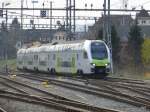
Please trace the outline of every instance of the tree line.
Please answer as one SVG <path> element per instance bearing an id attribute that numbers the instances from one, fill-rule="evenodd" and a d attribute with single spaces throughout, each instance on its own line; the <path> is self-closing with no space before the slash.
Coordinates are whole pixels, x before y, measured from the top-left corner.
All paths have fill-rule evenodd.
<path id="1" fill-rule="evenodd" d="M 150 39 L 144 39 L 142 34 L 140 26 L 138 26 L 137 19 L 134 24 L 130 27 L 130 29 L 128 33 L 128 38 L 127 45 L 126 52 L 124 52 L 127 58 L 126 57 L 124 61 L 127 63 L 121 63 L 122 60 L 121 56 L 120 52 L 121 54 L 122 47 L 120 39 L 118 36 L 115 26 L 116 25 L 112 25 L 111 28 L 111 34 L 112 52 L 112 56 L 114 68 L 121 69 L 121 67 L 125 67 L 123 68 L 129 67 L 133 68 L 133 71 L 137 73 L 141 72 L 142 73 L 146 67 L 150 66 Z M 103 39 L 103 31 L 101 28 L 98 33 L 98 35 L 97 39 Z M 149 67 L 148 70 L 150 69 Z"/>

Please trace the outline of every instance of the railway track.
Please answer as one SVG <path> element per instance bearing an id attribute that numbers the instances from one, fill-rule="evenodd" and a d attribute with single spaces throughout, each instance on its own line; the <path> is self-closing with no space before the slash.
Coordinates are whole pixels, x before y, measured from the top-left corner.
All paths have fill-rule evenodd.
<path id="1" fill-rule="evenodd" d="M 123 78 L 111 77 L 107 77 L 106 80 L 112 82 L 120 82 L 129 83 L 133 84 L 131 83 L 136 84 L 146 84 L 143 80 L 131 79 L 127 78 Z"/>
<path id="2" fill-rule="evenodd" d="M 149 88 L 150 84 L 145 82 L 141 80 L 130 79 L 122 78 L 118 78 L 108 77 L 107 79 L 103 81 L 104 80 L 100 80 L 100 84 L 104 83 L 106 84 L 103 84 L 104 87 L 114 91 L 116 91 L 116 89 L 113 89 L 115 86 L 119 88 L 124 88 L 138 93 L 149 97 L 150 87 Z M 91 84 L 96 84 L 96 86 L 99 85 L 94 82 L 98 82 L 94 79 L 95 80 L 89 80 L 87 77 L 86 79 L 81 77 L 78 77 L 74 76 L 76 77 L 61 76 L 61 78 L 66 79 L 77 81 L 82 82 L 86 84 L 93 83 Z M 17 74 L 22 75 L 27 74 L 31 76 L 33 75 L 34 77 L 35 75 L 38 76 L 36 75 L 43 77 L 50 77 L 50 76 L 49 74 L 42 74 L 42 75 L 38 73 L 39 74 L 33 73 L 20 73 L 19 71 L 19 74 L 16 70 Z M 59 76 L 52 75 L 50 75 L 53 76 L 54 78 L 54 79 L 58 77 Z"/>
<path id="3" fill-rule="evenodd" d="M 150 91 L 150 87 L 148 87 L 148 85 L 146 83 L 142 84 L 133 83 L 132 81 L 132 84 L 130 83 L 125 82 L 127 83 L 122 82 L 124 83 L 120 82 L 117 82 L 119 81 L 115 82 L 103 81 L 95 80 L 91 80 L 90 83 L 95 84 L 93 85 L 100 86 L 102 84 L 109 86 L 109 88 L 111 88 L 115 90 L 116 91 L 117 91 L 117 88 L 121 88 L 135 92 L 144 96 L 150 98 L 150 93 L 149 95 Z M 116 89 L 114 89 L 115 87 Z"/>
<path id="4" fill-rule="evenodd" d="M 19 89 L 19 92 L 22 92 L 22 94 L 20 93 L 14 93 L 6 91 L 2 91 L 1 89 L 0 94 L 1 92 L 0 97 L 5 98 L 3 97 L 17 100 L 22 100 L 27 102 L 28 101 L 32 103 L 38 103 L 46 105 L 53 107 L 55 105 L 59 106 L 57 108 L 60 106 L 60 109 L 64 110 L 63 111 L 67 109 L 67 111 L 76 112 L 86 112 L 90 111 L 97 112 L 120 112 L 116 110 L 114 110 L 101 108 L 92 106 L 81 102 L 75 101 L 56 95 L 53 94 L 53 97 L 55 96 L 55 98 L 45 97 L 36 95 L 33 95 L 25 92 L 23 91 L 26 91 L 21 88 L 22 89 L 17 88 L 17 90 Z M 13 80 L 3 76 L 0 76 L 0 78 L 7 80 L 6 82 L 8 83 L 9 81 L 12 82 L 22 85 L 26 86 L 27 88 L 27 85 Z M 32 100 L 31 99 L 31 98 L 38 99 L 38 101 Z M 29 99 L 27 99 L 23 98 L 24 95 L 26 98 L 29 97 Z M 44 92 L 45 93 L 49 94 L 50 93 Z M 32 87 L 34 90 L 36 89 Z M 52 104 L 49 104 L 50 102 Z M 10 85 L 9 87 L 11 87 Z M 15 88 L 14 86 L 13 88 Z M 51 93 L 50 95 L 52 95 Z M 20 95 L 21 97 L 19 97 Z M 47 102 L 48 104 L 46 104 Z M 42 102 L 39 102 L 40 101 Z"/>
<path id="5" fill-rule="evenodd" d="M 77 77 L 69 77 L 61 76 L 61 79 L 67 79 L 77 81 L 84 83 L 83 85 L 74 84 L 66 81 L 66 82 L 59 80 L 55 80 L 60 78 L 57 76 L 52 77 L 46 74 L 45 75 L 41 74 L 38 74 L 38 77 L 36 73 L 18 73 L 17 77 L 18 76 L 20 76 L 29 79 L 42 82 L 44 81 L 48 81 L 49 83 L 54 85 L 59 86 L 70 89 L 83 92 L 89 94 L 95 95 L 115 100 L 121 102 L 125 103 L 139 107 L 144 107 L 148 109 L 149 111 L 150 107 L 149 92 L 149 87 L 145 87 L 150 84 L 148 84 L 142 81 L 138 80 L 126 79 L 121 79 L 124 81 L 118 80 L 121 78 L 110 78 L 106 80 L 100 80 L 96 81 L 95 79 L 80 79 Z M 122 88 L 127 89 L 131 91 L 136 92 L 139 94 L 146 96 L 144 97 L 133 95 L 129 95 L 125 93 L 123 93 L 117 89 L 115 88 Z M 88 85 L 93 84 L 97 86 L 99 87 L 91 87 Z M 96 83 L 94 82 L 98 82 L 98 84 Z"/>
<path id="6" fill-rule="evenodd" d="M 1 107 L 0 108 L 0 112 L 8 112 L 5 110 Z"/>
<path id="7" fill-rule="evenodd" d="M 48 100 L 47 98 L 43 98 L 38 96 L 27 95 L 16 93 L 14 93 L 6 91 L 0 91 L 0 93 L 4 93 L 5 94 L 0 94 L 0 97 L 4 97 L 9 98 L 15 100 L 17 100 L 29 103 L 35 104 L 42 105 L 55 108 L 61 110 L 65 111 L 66 112 L 91 112 L 92 110 L 91 108 L 87 107 L 86 106 L 87 110 L 75 108 L 76 107 L 67 106 L 59 103 L 53 102 L 53 99 Z M 94 112 L 98 112 L 96 111 L 101 112 L 122 112 L 120 111 L 115 110 L 111 109 L 98 108 L 94 108 L 96 109 L 92 111 Z M 81 104 L 80 106 L 82 106 Z"/>
<path id="8" fill-rule="evenodd" d="M 53 108 L 57 110 L 67 111 L 68 112 L 68 111 L 71 112 L 69 111 L 74 112 L 86 112 L 86 111 L 88 112 L 88 110 L 81 109 L 69 106 L 64 105 L 60 103 L 54 102 L 54 101 L 53 99 L 49 99 L 49 100 L 46 98 L 34 95 L 28 95 L 17 93 L 10 92 L 6 91 L 0 91 L 0 97 L 10 99 L 19 101 L 28 103 L 40 105 L 47 106 Z"/>
<path id="9" fill-rule="evenodd" d="M 150 102 L 148 98 L 133 96 L 133 95 L 131 96 L 127 94 L 125 94 L 115 90 L 108 90 L 108 87 L 104 89 L 105 88 L 97 88 L 85 85 L 74 84 L 69 82 L 66 82 L 62 81 L 47 77 L 36 76 L 32 75 L 34 76 L 19 75 L 19 76 L 33 80 L 39 81 L 44 82 L 42 81 L 48 80 L 50 84 L 52 84 L 63 87 L 68 88 L 74 90 L 76 90 L 84 92 L 90 94 L 96 95 L 102 97 L 108 98 L 119 101 L 120 102 L 124 102 L 135 106 L 142 107 L 147 107 L 145 108 L 150 109 Z M 105 85 L 105 83 L 102 84 Z"/>

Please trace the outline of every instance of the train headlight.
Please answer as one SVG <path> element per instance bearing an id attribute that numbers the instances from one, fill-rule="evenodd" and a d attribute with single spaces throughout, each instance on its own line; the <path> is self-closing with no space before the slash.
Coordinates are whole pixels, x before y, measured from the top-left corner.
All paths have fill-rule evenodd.
<path id="1" fill-rule="evenodd" d="M 91 63 L 91 65 L 95 67 L 96 65 L 97 64 Z"/>
<path id="2" fill-rule="evenodd" d="M 91 64 L 95 67 L 97 65 L 95 64 Z"/>
<path id="3" fill-rule="evenodd" d="M 105 65 L 108 69 L 110 67 L 110 63 L 106 63 Z"/>

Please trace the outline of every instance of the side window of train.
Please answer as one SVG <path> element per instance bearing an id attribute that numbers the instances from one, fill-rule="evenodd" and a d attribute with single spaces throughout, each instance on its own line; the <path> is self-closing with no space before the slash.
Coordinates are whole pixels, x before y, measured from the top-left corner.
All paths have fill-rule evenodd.
<path id="1" fill-rule="evenodd" d="M 48 53 L 48 60 L 50 60 L 50 55 Z"/>
<path id="2" fill-rule="evenodd" d="M 88 58 L 87 53 L 88 52 L 84 51 L 83 56 L 84 59 L 87 59 Z"/>
<path id="3" fill-rule="evenodd" d="M 77 52 L 76 57 L 77 55 L 77 61 L 79 58 L 79 54 Z"/>
<path id="4" fill-rule="evenodd" d="M 54 53 L 53 55 L 53 59 L 54 61 L 56 57 Z"/>
<path id="5" fill-rule="evenodd" d="M 34 60 L 38 60 L 38 55 L 34 55 Z"/>

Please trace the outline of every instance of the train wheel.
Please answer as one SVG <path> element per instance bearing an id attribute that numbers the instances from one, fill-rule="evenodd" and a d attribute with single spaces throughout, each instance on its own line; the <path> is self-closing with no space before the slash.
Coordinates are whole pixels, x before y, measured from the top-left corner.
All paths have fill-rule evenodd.
<path id="1" fill-rule="evenodd" d="M 51 72 L 52 75 L 55 75 L 56 73 L 55 69 L 53 67 L 50 72 Z"/>
<path id="2" fill-rule="evenodd" d="M 82 70 L 78 70 L 77 73 L 78 75 L 82 76 L 83 75 L 83 71 Z"/>
<path id="3" fill-rule="evenodd" d="M 47 71 L 50 72 L 49 68 L 47 68 Z"/>
<path id="4" fill-rule="evenodd" d="M 35 66 L 34 69 L 35 72 L 37 70 Z"/>
<path id="5" fill-rule="evenodd" d="M 37 72 L 38 72 L 38 68 L 36 67 L 34 67 L 34 71 Z"/>

